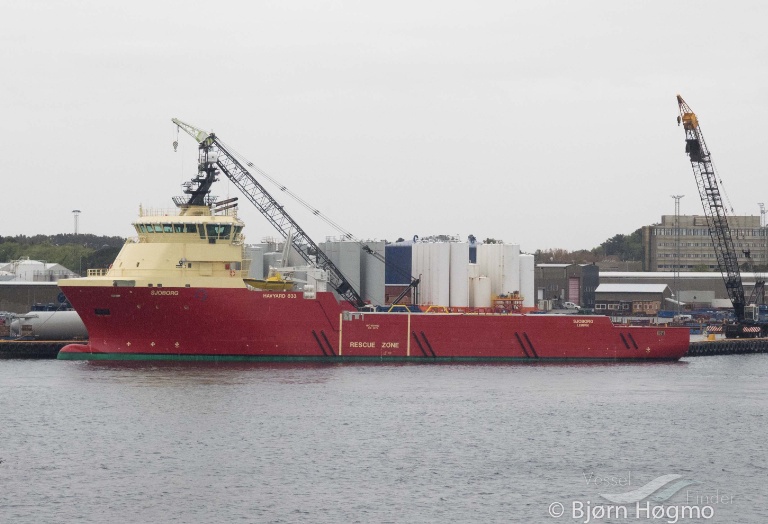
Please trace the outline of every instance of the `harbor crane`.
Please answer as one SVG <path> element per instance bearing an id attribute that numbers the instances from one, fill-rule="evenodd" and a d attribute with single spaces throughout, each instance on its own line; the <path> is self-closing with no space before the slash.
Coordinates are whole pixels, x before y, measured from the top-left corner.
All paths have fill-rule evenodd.
<path id="1" fill-rule="evenodd" d="M 768 324 L 759 322 L 759 307 L 754 304 L 754 299 L 763 292 L 764 280 L 756 281 L 750 300 L 746 301 L 737 255 L 728 222 L 727 212 L 723 201 L 713 163 L 696 115 L 680 95 L 677 95 L 679 110 L 678 125 L 682 124 L 685 132 L 685 150 L 690 160 L 718 263 L 728 295 L 733 305 L 736 322 L 725 326 L 725 334 L 727 338 L 742 338 L 764 336 L 768 331 Z"/>

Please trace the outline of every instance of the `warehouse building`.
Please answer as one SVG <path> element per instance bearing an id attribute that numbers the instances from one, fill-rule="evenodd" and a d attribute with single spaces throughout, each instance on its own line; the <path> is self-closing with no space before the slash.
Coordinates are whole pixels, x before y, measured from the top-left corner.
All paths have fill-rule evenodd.
<path id="1" fill-rule="evenodd" d="M 665 284 L 636 283 L 614 284 L 601 284 L 595 289 L 595 312 L 611 315 L 634 316 L 642 315 L 655 316 L 666 304 L 672 300 L 672 290 Z"/>
<path id="2" fill-rule="evenodd" d="M 721 273 L 716 271 L 713 272 L 606 272 L 600 274 L 600 284 L 663 284 L 668 286 L 677 300 L 692 308 L 728 308 L 732 307 Z M 765 275 L 746 272 L 742 272 L 741 275 L 746 297 L 750 297 L 754 288 L 756 279 L 764 279 Z M 666 306 L 666 310 L 672 307 Z"/>
<path id="3" fill-rule="evenodd" d="M 79 276 L 60 264 L 22 258 L 8 263 L 0 263 L 0 311 L 19 314 L 29 312 L 33 305 L 40 304 L 56 306 L 65 300 L 56 284 L 58 280 L 77 277 Z"/>
<path id="4" fill-rule="evenodd" d="M 594 308 L 595 302 L 595 291 L 600 281 L 600 275 L 598 266 L 593 264 L 537 264 L 535 272 L 535 285 L 538 308 L 544 310 L 561 308 L 564 302 L 571 302 L 584 308 Z"/>
<path id="5" fill-rule="evenodd" d="M 80 276 L 65 267 L 57 263 L 50 263 L 36 260 L 32 260 L 27 257 L 5 263 L 0 263 L 0 281 L 33 282 L 55 282 L 60 279 L 73 278 Z"/>

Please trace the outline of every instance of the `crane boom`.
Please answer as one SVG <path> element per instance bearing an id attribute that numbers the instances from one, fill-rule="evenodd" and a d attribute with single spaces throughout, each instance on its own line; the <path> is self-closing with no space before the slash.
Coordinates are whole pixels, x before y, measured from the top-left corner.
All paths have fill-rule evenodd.
<path id="1" fill-rule="evenodd" d="M 205 178 L 209 186 L 215 179 L 216 171 L 213 166 L 217 165 L 238 188 L 257 208 L 277 231 L 287 239 L 292 237 L 292 244 L 308 264 L 315 264 L 328 272 L 331 285 L 341 297 L 357 308 L 363 307 L 365 302 L 338 268 L 283 208 L 219 140 L 214 133 L 208 133 L 173 117 L 172 121 L 196 140 L 199 144 L 201 169 L 207 173 Z M 315 254 L 316 260 L 312 260 L 309 253 L 304 249 L 305 245 Z"/>
<path id="2" fill-rule="evenodd" d="M 677 95 L 679 108 L 678 125 L 682 123 L 685 133 L 686 146 L 685 150 L 689 157 L 696 181 L 720 270 L 722 274 L 727 292 L 733 305 L 737 323 L 744 323 L 746 300 L 736 252 L 728 223 L 727 214 L 720 191 L 710 152 L 705 142 L 697 117 L 681 96 Z"/>

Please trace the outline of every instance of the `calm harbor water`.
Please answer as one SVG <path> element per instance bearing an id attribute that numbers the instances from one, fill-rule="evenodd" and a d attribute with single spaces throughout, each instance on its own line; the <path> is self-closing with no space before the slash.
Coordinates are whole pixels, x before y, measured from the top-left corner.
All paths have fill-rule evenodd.
<path id="1" fill-rule="evenodd" d="M 587 522 L 673 522 L 672 513 L 656 519 L 652 508 L 697 507 L 701 518 L 677 517 L 677 522 L 768 523 L 768 383 L 768 354 L 693 358 L 672 364 L 420 365 L 277 365 L 0 361 L 0 522 Z M 645 497 L 618 513 L 601 494 L 639 493 L 645 485 L 667 474 L 692 483 L 661 503 Z"/>

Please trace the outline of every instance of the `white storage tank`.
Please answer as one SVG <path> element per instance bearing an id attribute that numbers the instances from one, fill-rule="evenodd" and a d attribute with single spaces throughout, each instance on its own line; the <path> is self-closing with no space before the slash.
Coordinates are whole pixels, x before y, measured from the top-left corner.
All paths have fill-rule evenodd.
<path id="1" fill-rule="evenodd" d="M 76 311 L 71 310 L 63 311 L 31 311 L 18 319 L 11 322 L 11 333 L 16 336 L 24 335 L 31 330 L 31 335 L 40 340 L 65 340 L 86 339 L 88 335 L 86 328 Z"/>
<path id="2" fill-rule="evenodd" d="M 361 269 L 361 288 L 360 292 L 363 299 L 370 302 L 375 305 L 380 305 L 385 303 L 385 263 L 376 257 L 362 250 L 362 246 L 359 246 L 360 251 Z M 364 242 L 368 247 L 383 258 L 385 255 L 385 243 L 382 241 Z"/>
<path id="3" fill-rule="evenodd" d="M 449 283 L 450 299 L 449 303 L 451 307 L 469 307 L 469 243 L 462 243 L 454 242 L 449 244 L 450 248 L 450 279 Z"/>
<path id="4" fill-rule="evenodd" d="M 535 307 L 535 289 L 534 285 L 535 267 L 535 260 L 534 255 L 526 254 L 521 254 L 519 258 L 520 262 L 520 290 L 519 290 L 523 297 L 523 307 Z"/>
<path id="5" fill-rule="evenodd" d="M 468 301 L 469 307 L 475 307 L 474 292 L 474 288 L 475 286 L 474 281 L 480 274 L 479 267 L 477 263 L 470 263 L 468 267 Z"/>
<path id="6" fill-rule="evenodd" d="M 357 242 L 345 241 L 328 241 L 318 245 L 328 257 L 341 272 L 354 289 L 359 293 L 361 289 L 361 250 L 360 246 Z"/>
<path id="7" fill-rule="evenodd" d="M 491 303 L 491 281 L 489 277 L 483 276 L 472 279 L 473 283 L 473 293 L 474 303 L 472 307 L 490 307 Z"/>
<path id="8" fill-rule="evenodd" d="M 413 245 L 412 258 L 412 264 L 414 275 L 420 278 L 420 282 L 418 292 L 418 303 L 424 304 L 427 303 L 432 303 L 432 282 L 431 284 L 432 273 L 430 263 L 430 253 L 429 248 L 430 244 L 426 243 L 417 243 Z"/>
<path id="9" fill-rule="evenodd" d="M 412 258 L 413 275 L 422 278 L 419 287 L 419 303 L 425 305 L 435 305 L 448 306 L 450 302 L 450 243 L 417 243 L 413 245 Z"/>
<path id="10" fill-rule="evenodd" d="M 487 276 L 490 280 L 492 293 L 496 295 L 509 294 L 520 290 L 519 245 L 513 244 L 483 244 L 478 246 L 477 259 L 481 275 Z"/>
<path id="11" fill-rule="evenodd" d="M 431 303 L 435 305 L 446 306 L 450 305 L 450 243 L 439 242 L 430 244 L 430 265 L 432 272 L 432 278 L 429 280 L 432 287 L 432 299 Z"/>
<path id="12" fill-rule="evenodd" d="M 516 291 L 521 292 L 520 275 L 520 246 L 516 244 L 504 244 L 505 249 L 504 250 L 505 269 L 506 269 L 503 280 L 503 293 L 509 294 Z"/>
<path id="13" fill-rule="evenodd" d="M 481 244 L 477 246 L 477 266 L 479 271 L 479 275 L 490 277 L 491 274 L 490 261 L 494 258 L 493 253 L 495 252 L 497 244 Z"/>

